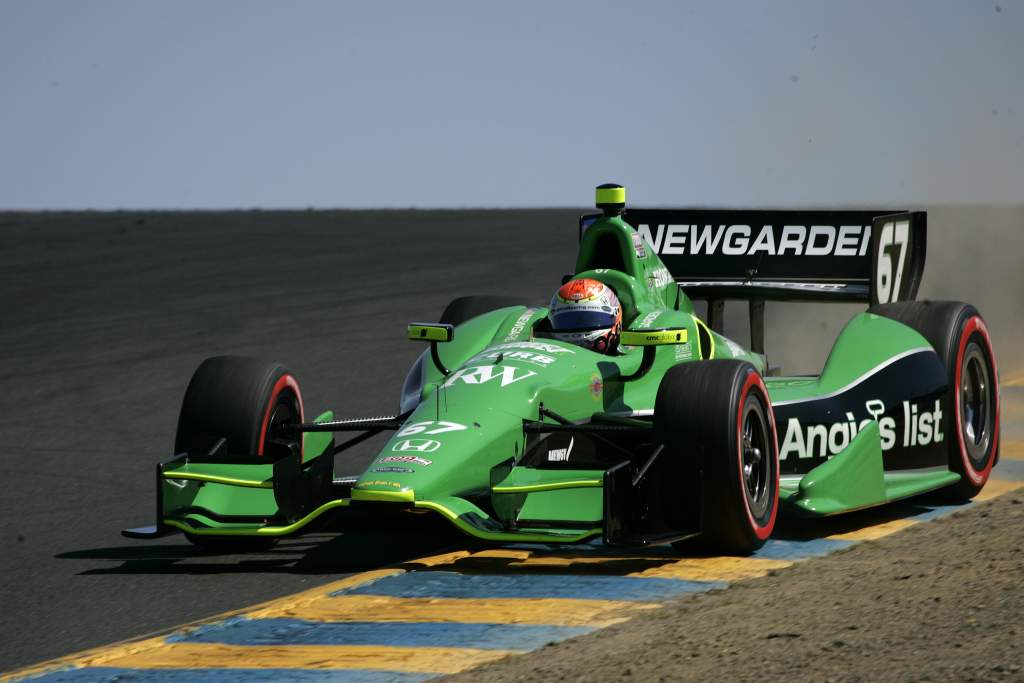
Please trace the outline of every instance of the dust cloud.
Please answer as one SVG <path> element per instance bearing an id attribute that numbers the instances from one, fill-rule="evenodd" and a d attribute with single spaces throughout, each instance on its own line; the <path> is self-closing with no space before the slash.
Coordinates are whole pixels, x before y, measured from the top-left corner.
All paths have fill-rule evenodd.
<path id="1" fill-rule="evenodd" d="M 1024 371 L 1024 267 L 1021 263 L 1024 252 L 1024 206 L 985 207 L 981 206 L 940 206 L 928 208 L 928 237 L 926 267 L 918 299 L 940 299 L 964 301 L 975 306 L 987 321 L 995 347 L 999 374 L 1004 378 Z M 851 316 L 864 309 L 863 305 L 768 303 L 766 311 L 766 350 L 771 366 L 779 366 L 785 375 L 820 373 L 835 337 Z M 727 305 L 726 334 L 742 344 L 749 343 L 749 329 L 745 303 L 731 302 Z"/>

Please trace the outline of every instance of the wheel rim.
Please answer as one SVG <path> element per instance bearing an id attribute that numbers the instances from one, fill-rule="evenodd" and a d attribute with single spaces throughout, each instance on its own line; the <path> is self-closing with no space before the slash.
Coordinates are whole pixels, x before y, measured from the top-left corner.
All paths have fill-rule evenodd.
<path id="1" fill-rule="evenodd" d="M 756 399 L 750 399 L 745 406 L 741 442 L 744 491 L 751 513 L 755 519 L 761 519 L 767 512 L 771 502 L 771 455 L 769 447 L 768 425 Z"/>
<path id="2" fill-rule="evenodd" d="M 265 455 L 275 460 L 292 455 L 297 455 L 301 457 L 301 435 L 290 428 L 301 420 L 301 412 L 299 408 L 298 398 L 291 391 L 283 391 L 277 397 L 268 419 L 264 451 Z"/>
<path id="3" fill-rule="evenodd" d="M 967 347 L 961 369 L 960 398 L 960 419 L 963 441 L 968 457 L 977 471 L 983 469 L 986 463 L 993 430 L 994 411 L 992 404 L 992 390 L 988 368 L 984 353 L 977 343 L 972 342 Z"/>

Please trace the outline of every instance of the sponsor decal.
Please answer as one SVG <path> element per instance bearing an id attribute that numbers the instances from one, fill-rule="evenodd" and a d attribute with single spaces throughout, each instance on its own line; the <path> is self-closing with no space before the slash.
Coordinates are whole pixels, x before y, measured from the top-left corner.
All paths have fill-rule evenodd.
<path id="1" fill-rule="evenodd" d="M 186 480 L 175 479 L 165 478 L 164 481 L 173 486 L 180 489 L 184 489 L 187 484 Z"/>
<path id="2" fill-rule="evenodd" d="M 508 351 L 488 351 L 480 354 L 474 357 L 472 361 L 479 361 L 490 360 L 495 361 L 500 357 L 504 360 L 521 360 L 536 365 L 544 367 L 554 362 L 554 357 L 529 351 L 515 350 Z"/>
<path id="3" fill-rule="evenodd" d="M 929 445 L 943 441 L 942 424 L 943 415 L 940 400 L 936 399 L 931 409 L 920 408 L 915 402 L 902 401 L 903 427 L 898 434 L 896 419 L 891 416 L 883 416 L 885 405 L 880 399 L 872 399 L 865 402 L 865 410 L 870 417 L 858 421 L 853 412 L 845 412 L 846 420 L 829 425 L 821 424 L 804 426 L 798 418 L 790 418 L 787 423 L 786 432 L 780 451 L 780 461 L 792 456 L 801 459 L 831 457 L 844 450 L 858 433 L 874 420 L 878 423 L 882 451 L 888 451 L 899 443 L 905 448 Z"/>
<path id="4" fill-rule="evenodd" d="M 472 385 L 479 385 L 498 380 L 501 388 L 536 375 L 535 371 L 508 365 L 487 365 L 458 369 L 440 386 L 447 388 L 459 382 Z"/>
<path id="5" fill-rule="evenodd" d="M 723 336 L 722 335 L 721 339 L 725 344 L 728 348 L 730 352 L 733 357 L 739 357 L 744 355 L 745 351 L 740 345 L 733 341 Z"/>
<path id="6" fill-rule="evenodd" d="M 396 442 L 392 448 L 392 452 L 404 452 L 413 451 L 423 453 L 430 453 L 436 451 L 441 447 L 441 443 L 436 440 L 417 438 L 406 439 Z"/>
<path id="7" fill-rule="evenodd" d="M 602 300 L 602 295 L 607 292 L 608 288 L 604 283 L 590 278 L 578 278 L 570 280 L 561 286 L 556 295 L 562 302 L 573 302 L 577 303 L 596 302 Z"/>
<path id="8" fill-rule="evenodd" d="M 664 267 L 659 267 L 650 272 L 650 273 L 647 277 L 647 283 L 648 289 L 661 289 L 673 283 L 673 279 L 670 272 Z"/>
<path id="9" fill-rule="evenodd" d="M 525 310 L 513 325 L 505 339 L 506 342 L 510 342 L 519 338 L 529 321 L 535 313 L 537 309 L 532 307 Z"/>
<path id="10" fill-rule="evenodd" d="M 574 445 L 574 437 L 571 437 L 567 448 L 553 449 L 548 450 L 547 459 L 550 462 L 563 462 L 568 461 Z"/>
<path id="11" fill-rule="evenodd" d="M 389 466 L 391 467 L 384 467 L 374 468 L 373 472 L 388 473 L 415 473 L 415 470 L 410 468 Z"/>
<path id="12" fill-rule="evenodd" d="M 635 327 L 635 329 L 646 329 L 650 327 L 659 316 L 661 312 L 659 311 L 654 311 L 645 315 Z"/>
<path id="13" fill-rule="evenodd" d="M 746 225 L 655 225 L 641 224 L 637 226 L 638 233 L 661 255 L 689 254 L 696 255 L 729 255 L 864 256 L 870 245 L 871 225 L 785 225 L 781 226 L 769 225 L 756 226 Z"/>
<path id="14" fill-rule="evenodd" d="M 548 354 L 554 354 L 565 353 L 572 354 L 576 352 L 573 349 L 548 343 L 533 341 L 520 341 L 516 342 L 504 343 L 489 347 L 486 351 L 497 351 L 509 349 L 524 349 L 542 352 Z"/>
<path id="15" fill-rule="evenodd" d="M 644 238 L 640 234 L 633 232 L 631 236 L 632 238 L 632 242 L 635 254 L 638 259 L 645 259 L 647 255 Z"/>
<path id="16" fill-rule="evenodd" d="M 591 377 L 589 384 L 589 388 L 592 398 L 599 399 L 603 391 L 603 380 L 601 376 L 595 373 Z"/>
<path id="17" fill-rule="evenodd" d="M 444 421 L 423 421 L 406 425 L 403 429 L 396 434 L 397 437 L 409 436 L 417 434 L 434 435 L 449 432 L 466 430 L 467 427 L 459 423 Z"/>
<path id="18" fill-rule="evenodd" d="M 683 344 L 674 345 L 674 356 L 676 361 L 692 360 L 693 356 L 693 346 L 688 342 Z"/>
<path id="19" fill-rule="evenodd" d="M 355 488 L 364 488 L 376 486 L 383 486 L 402 489 L 401 483 L 391 481 L 375 480 L 371 481 L 363 482 L 356 484 Z"/>
<path id="20" fill-rule="evenodd" d="M 396 456 L 392 455 L 381 458 L 377 461 L 379 463 L 392 462 L 411 463 L 423 466 L 427 466 L 431 465 L 433 461 L 417 456 L 408 455 L 400 456 Z"/>

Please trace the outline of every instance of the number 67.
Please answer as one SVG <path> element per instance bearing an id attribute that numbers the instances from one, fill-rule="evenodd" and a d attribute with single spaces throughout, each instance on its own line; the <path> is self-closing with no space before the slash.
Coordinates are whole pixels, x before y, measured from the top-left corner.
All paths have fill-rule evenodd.
<path id="1" fill-rule="evenodd" d="M 899 300 L 901 286 L 908 243 L 910 222 L 906 220 L 883 223 L 879 242 L 876 287 L 878 303 L 890 303 Z"/>

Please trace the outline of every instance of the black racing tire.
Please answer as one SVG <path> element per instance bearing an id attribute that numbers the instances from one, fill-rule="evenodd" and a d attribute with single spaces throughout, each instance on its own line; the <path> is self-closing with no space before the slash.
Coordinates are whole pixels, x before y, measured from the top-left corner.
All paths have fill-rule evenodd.
<path id="1" fill-rule="evenodd" d="M 301 435 L 281 432 L 282 425 L 303 421 L 304 415 L 301 394 L 297 380 L 286 367 L 252 358 L 232 356 L 206 358 L 195 371 L 187 388 L 180 412 L 175 442 L 175 453 L 207 455 L 222 437 L 226 441 L 215 456 L 227 462 L 269 462 L 298 453 L 301 457 Z M 222 536 L 192 534 L 185 532 L 188 541 L 207 552 L 232 553 L 266 550 L 276 544 L 276 537 Z"/>
<path id="2" fill-rule="evenodd" d="M 763 546 L 774 530 L 779 501 L 779 454 L 774 417 L 766 387 L 754 366 L 747 362 L 723 359 L 691 362 L 672 367 L 662 378 L 656 397 L 654 424 L 658 437 L 676 457 L 697 457 L 703 474 L 702 545 L 731 554 L 748 555 Z"/>
<path id="3" fill-rule="evenodd" d="M 491 311 L 507 307 L 524 305 L 521 300 L 513 297 L 489 295 L 481 296 L 467 296 L 456 298 L 448 304 L 441 315 L 439 322 L 443 324 L 459 325 L 468 320 Z"/>
<path id="4" fill-rule="evenodd" d="M 303 407 L 298 382 L 289 370 L 283 366 L 248 357 L 220 356 L 204 360 L 193 375 L 185 393 L 178 421 L 175 443 L 175 453 L 188 453 L 198 456 L 207 454 L 223 436 L 226 441 L 217 456 L 233 462 L 266 462 L 265 457 L 274 460 L 287 456 L 296 447 L 301 448 L 301 435 L 281 433 L 280 427 L 288 423 L 303 422 Z"/>
<path id="5" fill-rule="evenodd" d="M 996 365 L 989 333 L 982 317 L 975 307 L 965 303 L 952 301 L 911 301 L 879 305 L 870 308 L 868 312 L 901 322 L 921 334 L 932 346 L 945 366 L 950 390 L 943 398 L 944 434 L 957 436 L 947 439 L 947 457 L 950 470 L 960 475 L 960 481 L 943 490 L 953 499 L 962 500 L 973 498 L 981 492 L 999 455 L 999 401 Z"/>

